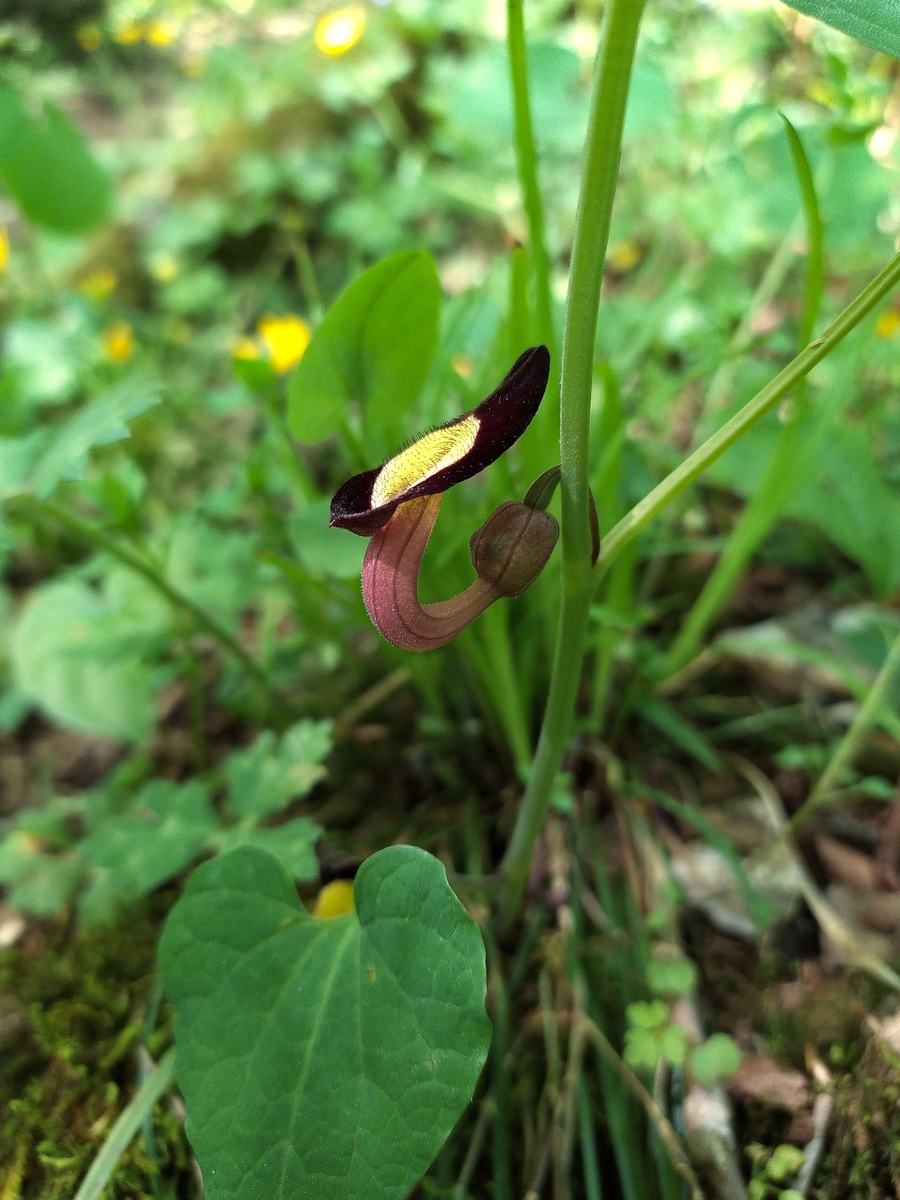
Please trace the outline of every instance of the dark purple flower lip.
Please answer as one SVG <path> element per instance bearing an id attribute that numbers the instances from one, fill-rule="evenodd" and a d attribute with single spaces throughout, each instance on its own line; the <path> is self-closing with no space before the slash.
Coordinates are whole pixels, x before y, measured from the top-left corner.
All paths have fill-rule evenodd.
<path id="1" fill-rule="evenodd" d="M 532 421 L 547 386 L 551 356 L 544 345 L 525 350 L 496 389 L 473 410 L 419 436 L 409 446 L 378 467 L 352 477 L 338 489 L 331 503 L 330 525 L 348 529 L 368 537 L 384 527 L 400 503 L 423 496 L 438 494 L 485 469 L 513 445 Z"/>

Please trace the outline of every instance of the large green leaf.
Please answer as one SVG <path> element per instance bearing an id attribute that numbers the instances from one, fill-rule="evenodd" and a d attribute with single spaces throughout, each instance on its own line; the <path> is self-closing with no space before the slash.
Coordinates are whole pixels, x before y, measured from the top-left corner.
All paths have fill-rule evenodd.
<path id="1" fill-rule="evenodd" d="M 896 0 L 790 0 L 790 6 L 801 12 L 814 17 L 872 47 L 896 58 L 900 58 L 900 3 Z"/>
<path id="2" fill-rule="evenodd" d="M 402 251 L 374 265 L 345 289 L 326 315 L 291 378 L 289 388 L 289 414 L 292 434 L 303 442 L 315 442 L 335 431 L 351 403 L 361 404 L 368 428 L 383 428 L 415 401 L 428 373 L 436 346 L 441 302 L 440 286 L 432 258 L 424 252 Z"/>
<path id="3" fill-rule="evenodd" d="M 164 988 L 175 1005 L 176 1073 L 187 1107 L 187 1128 L 203 1171 L 208 1200 L 403 1200 L 437 1153 L 472 1094 L 489 1046 L 483 946 L 477 929 L 450 888 L 441 863 L 419 849 L 401 845 L 381 851 L 363 863 L 354 886 L 356 913 L 327 920 L 312 918 L 301 906 L 288 873 L 268 854 L 245 848 L 217 858 L 198 869 L 168 920 L 161 943 L 160 964 Z"/>
<path id="4" fill-rule="evenodd" d="M 0 88 L 0 181 L 30 219 L 53 230 L 64 233 L 81 233 L 103 223 L 111 214 L 112 194 L 109 179 L 90 151 L 80 134 L 56 108 L 47 104 L 42 117 L 32 117 L 26 110 L 17 94 L 8 88 Z"/>

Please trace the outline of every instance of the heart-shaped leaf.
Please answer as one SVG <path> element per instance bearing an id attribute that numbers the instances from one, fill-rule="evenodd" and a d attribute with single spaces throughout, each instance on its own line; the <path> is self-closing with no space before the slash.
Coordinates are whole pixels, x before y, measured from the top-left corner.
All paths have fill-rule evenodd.
<path id="1" fill-rule="evenodd" d="M 331 919 L 314 919 L 301 907 L 291 879 L 275 858 L 247 847 L 212 860 L 197 871 L 169 917 L 159 951 L 164 987 L 175 1005 L 176 1073 L 187 1107 L 187 1129 L 203 1171 L 208 1200 L 402 1200 L 429 1165 L 471 1097 L 489 1047 L 490 1027 L 485 1011 L 485 952 L 477 929 L 450 888 L 441 863 L 420 849 L 401 845 L 381 851 L 364 862 L 354 884 L 356 912 Z"/>

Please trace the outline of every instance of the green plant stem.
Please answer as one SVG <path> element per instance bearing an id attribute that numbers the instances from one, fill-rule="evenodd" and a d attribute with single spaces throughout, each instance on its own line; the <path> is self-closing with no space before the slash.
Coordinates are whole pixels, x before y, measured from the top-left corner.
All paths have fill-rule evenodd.
<path id="1" fill-rule="evenodd" d="M 669 677 L 688 663 L 698 652 L 708 628 L 729 601 L 748 562 L 776 523 L 789 499 L 797 478 L 802 476 L 805 463 L 800 457 L 811 444 L 808 436 L 806 448 L 798 445 L 801 432 L 808 434 L 809 418 L 805 378 L 798 382 L 794 396 L 793 410 L 780 432 L 776 446 L 761 483 L 743 510 L 716 565 L 686 617 L 667 655 L 661 671 L 662 677 Z M 800 190 L 807 235 L 807 251 L 803 306 L 798 333 L 798 344 L 800 349 L 812 339 L 821 304 L 824 284 L 824 239 L 822 219 L 811 168 L 799 135 L 787 119 L 783 117 Z"/>
<path id="2" fill-rule="evenodd" d="M 189 614 L 197 626 L 213 638 L 239 661 L 267 698 L 274 710 L 284 717 L 292 716 L 292 707 L 287 699 L 271 684 L 263 670 L 231 633 L 220 624 L 212 615 L 170 584 L 154 566 L 102 530 L 76 516 L 61 504 L 51 500 L 40 500 L 30 497 L 17 497 L 17 504 L 25 503 L 39 515 L 46 514 L 87 544 L 103 550 L 145 579 L 177 609 Z"/>
<path id="3" fill-rule="evenodd" d="M 170 1049 L 143 1082 L 133 1098 L 117 1119 L 76 1194 L 73 1200 L 98 1200 L 114 1172 L 122 1156 L 144 1121 L 159 1099 L 172 1083 L 174 1071 L 174 1049 Z"/>
<path id="4" fill-rule="evenodd" d="M 747 404 L 625 515 L 605 537 L 595 572 L 598 579 L 624 547 L 630 542 L 679 494 L 695 480 L 761 418 L 770 411 L 871 312 L 874 307 L 900 284 L 900 254 L 898 254 L 839 315 L 820 336 L 811 343 Z"/>
<path id="5" fill-rule="evenodd" d="M 878 720 L 880 710 L 885 706 L 892 689 L 900 675 L 900 631 L 898 631 L 890 647 L 886 657 L 865 698 L 831 758 L 807 799 L 794 814 L 787 824 L 788 831 L 794 832 L 829 796 L 841 783 L 870 727 Z"/>
<path id="6" fill-rule="evenodd" d="M 584 170 L 575 225 L 562 358 L 560 439 L 562 526 L 562 598 L 553 669 L 541 732 L 531 772 L 502 868 L 508 881 L 507 910 L 510 915 L 520 903 L 536 839 L 543 824 L 572 722 L 583 656 L 589 607 L 594 585 L 590 562 L 591 540 L 588 516 L 588 443 L 594 353 L 601 284 L 617 177 L 627 98 L 644 0 L 611 0 L 606 8 L 591 97 Z"/>
<path id="7" fill-rule="evenodd" d="M 544 214 L 537 173 L 537 159 L 528 90 L 526 43 L 524 23 L 524 0 L 507 0 L 507 39 L 512 88 L 517 164 L 523 202 L 529 229 L 530 255 L 534 275 L 537 334 L 550 350 L 552 364 L 557 360 L 553 322 L 549 256 L 546 245 Z M 552 398 L 553 377 L 547 391 Z"/>

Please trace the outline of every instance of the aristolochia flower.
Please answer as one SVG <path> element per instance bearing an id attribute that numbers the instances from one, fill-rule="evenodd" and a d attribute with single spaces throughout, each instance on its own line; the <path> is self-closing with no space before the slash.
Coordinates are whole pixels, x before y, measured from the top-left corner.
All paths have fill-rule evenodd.
<path id="1" fill-rule="evenodd" d="M 452 600 L 422 606 L 418 599 L 417 583 L 422 557 L 438 514 L 443 491 L 488 467 L 520 437 L 534 416 L 546 388 L 550 362 L 547 348 L 539 345 L 523 353 L 496 390 L 476 408 L 425 434 L 379 467 L 353 477 L 340 488 L 332 500 L 330 524 L 372 537 L 363 563 L 363 596 L 371 619 L 384 637 L 401 648 L 420 651 L 443 646 L 499 597 L 519 595 L 533 582 L 551 554 L 559 534 L 556 520 L 544 510 L 554 486 L 532 489 L 524 502 L 504 502 L 469 541 L 477 580 Z"/>

